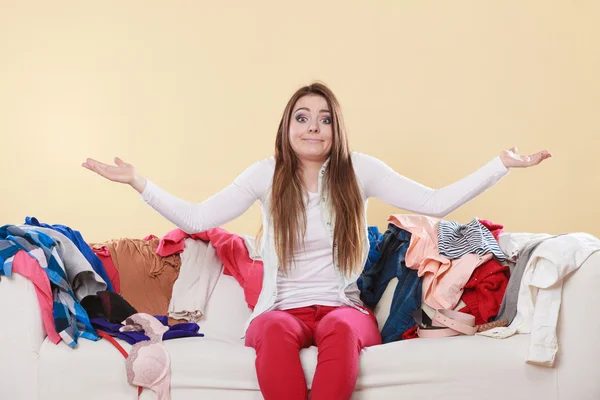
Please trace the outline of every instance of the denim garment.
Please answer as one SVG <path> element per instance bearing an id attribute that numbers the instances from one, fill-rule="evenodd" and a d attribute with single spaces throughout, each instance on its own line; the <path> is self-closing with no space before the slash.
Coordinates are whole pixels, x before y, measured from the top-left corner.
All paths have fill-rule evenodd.
<path id="1" fill-rule="evenodd" d="M 410 233 L 390 223 L 388 229 L 383 236 L 379 251 L 381 255 L 380 259 L 371 267 L 363 271 L 361 297 L 364 303 L 370 308 L 374 308 L 381 298 L 390 280 L 396 277 L 398 281 L 394 293 L 389 315 L 381 331 L 382 343 L 400 340 L 403 333 L 415 325 L 412 313 L 421 306 L 422 298 L 422 291 L 421 280 L 416 270 L 408 269 L 405 263 L 405 256 L 410 243 L 411 235 Z"/>
<path id="2" fill-rule="evenodd" d="M 383 235 L 379 231 L 378 226 L 368 226 L 369 247 L 369 251 L 367 259 L 363 268 L 363 270 L 369 269 L 380 259 L 381 255 L 379 249 L 381 243 L 383 239 Z M 362 291 L 363 279 L 363 274 L 357 279 L 357 285 L 360 291 Z"/>

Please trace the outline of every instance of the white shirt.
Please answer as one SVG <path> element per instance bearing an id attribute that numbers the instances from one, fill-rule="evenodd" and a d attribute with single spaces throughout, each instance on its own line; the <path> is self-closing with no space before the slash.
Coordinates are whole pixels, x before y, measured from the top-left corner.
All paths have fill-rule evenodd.
<path id="1" fill-rule="evenodd" d="M 321 209 L 319 205 L 318 193 L 309 193 L 306 203 L 306 234 L 303 248 L 297 248 L 294 253 L 294 262 L 290 267 L 288 273 L 279 270 L 277 280 L 277 295 L 273 309 L 283 310 L 313 305 L 337 306 L 342 305 L 338 295 L 341 282 L 340 276 L 334 266 L 332 256 L 332 249 L 329 242 L 328 233 L 321 223 Z M 354 298 L 353 300 L 360 303 L 360 298 Z"/>

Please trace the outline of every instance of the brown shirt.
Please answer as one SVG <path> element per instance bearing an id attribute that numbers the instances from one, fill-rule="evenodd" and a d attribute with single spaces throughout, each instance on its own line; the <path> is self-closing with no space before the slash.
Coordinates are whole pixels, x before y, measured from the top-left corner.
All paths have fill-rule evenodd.
<path id="1" fill-rule="evenodd" d="M 155 253 L 159 243 L 159 238 L 152 238 L 148 240 L 123 238 L 110 240 L 103 243 L 90 244 L 90 246 L 97 249 L 105 247 L 109 250 L 114 264 L 119 273 L 121 288 L 121 296 L 127 301 L 139 312 L 143 312 L 152 315 L 167 315 L 174 283 L 178 276 L 181 264 L 180 254 L 162 257 Z"/>

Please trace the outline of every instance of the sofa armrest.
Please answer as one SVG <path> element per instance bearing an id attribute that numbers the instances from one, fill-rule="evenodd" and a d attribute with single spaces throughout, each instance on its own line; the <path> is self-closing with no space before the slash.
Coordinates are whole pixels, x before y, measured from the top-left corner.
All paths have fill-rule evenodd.
<path id="1" fill-rule="evenodd" d="M 2 276 L 0 280 L 0 376 L 7 378 L 2 380 L 0 387 L 0 399 L 16 399 L 33 400 L 38 398 L 38 362 L 39 352 L 46 335 L 42 320 L 38 301 L 34 286 L 30 280 L 16 273 L 10 277 Z"/>
<path id="2" fill-rule="evenodd" d="M 558 370 L 558 399 L 600 399 L 600 368 L 598 362 L 600 358 L 600 319 L 596 314 L 597 308 L 600 304 L 600 252 L 596 252 L 585 261 L 578 270 L 566 278 L 564 283 L 562 301 L 557 330 L 558 342 L 558 352 L 555 366 Z"/>

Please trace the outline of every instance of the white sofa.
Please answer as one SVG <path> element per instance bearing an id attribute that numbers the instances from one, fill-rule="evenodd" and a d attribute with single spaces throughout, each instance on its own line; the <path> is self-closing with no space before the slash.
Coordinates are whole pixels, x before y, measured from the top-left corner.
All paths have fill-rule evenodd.
<path id="1" fill-rule="evenodd" d="M 525 364 L 530 335 L 519 335 L 506 339 L 494 339 L 480 336 L 406 340 L 364 349 L 361 357 L 359 377 L 353 399 L 465 399 L 474 398 L 512 400 L 523 399 L 600 400 L 600 318 L 595 317 L 595 308 L 600 305 L 600 253 L 594 253 L 580 269 L 566 280 L 558 328 L 559 350 L 555 366 L 551 368 Z M 5 400 L 80 400 L 130 400 L 135 398 L 136 388 L 127 384 L 124 357 L 106 340 L 93 342 L 81 338 L 77 349 L 71 349 L 62 342 L 55 346 L 45 338 L 34 288 L 28 280 L 18 275 L 0 281 L 0 399 Z M 205 319 L 198 324 L 205 337 L 168 340 L 164 342 L 171 356 L 171 391 L 173 400 L 222 399 L 234 400 L 261 399 L 254 368 L 255 350 L 243 346 L 242 333 L 243 323 L 250 313 L 245 304 L 242 290 L 232 277 L 222 275 L 208 305 Z M 300 353 L 309 386 L 316 366 L 316 348 L 312 347 Z M 145 388 L 139 399 L 156 399 L 155 393 Z M 127 351 L 130 347 L 127 343 L 120 341 Z M 382 300 L 383 309 L 390 296 Z"/>

